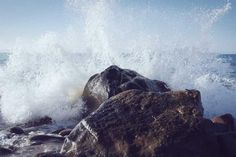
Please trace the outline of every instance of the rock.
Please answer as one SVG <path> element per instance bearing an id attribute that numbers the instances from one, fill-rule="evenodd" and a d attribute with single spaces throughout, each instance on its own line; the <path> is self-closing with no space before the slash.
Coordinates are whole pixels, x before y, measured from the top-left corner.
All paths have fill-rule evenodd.
<path id="1" fill-rule="evenodd" d="M 61 136 L 50 134 L 44 134 L 40 135 L 35 135 L 29 138 L 31 142 L 42 142 L 42 143 L 47 141 L 62 142 L 63 142 L 65 138 Z"/>
<path id="2" fill-rule="evenodd" d="M 62 131 L 66 129 L 65 128 L 61 128 L 56 130 L 50 133 L 54 134 L 58 134 Z"/>
<path id="3" fill-rule="evenodd" d="M 66 129 L 62 130 L 59 134 L 59 135 L 64 136 L 65 136 L 69 135 L 72 130 L 73 129 Z"/>
<path id="4" fill-rule="evenodd" d="M 226 131 L 234 131 L 235 127 L 234 129 L 234 119 L 232 115 L 230 114 L 226 114 L 212 118 L 212 122 L 216 124 L 218 124 L 218 126 L 224 127 L 225 125 Z"/>
<path id="5" fill-rule="evenodd" d="M 45 152 L 37 154 L 36 157 L 65 157 L 65 156 L 59 153 L 53 151 L 51 152 Z"/>
<path id="6" fill-rule="evenodd" d="M 0 146 L 0 156 L 11 154 L 13 153 L 13 150 L 8 148 L 5 148 Z"/>
<path id="7" fill-rule="evenodd" d="M 44 144 L 42 142 L 34 141 L 33 143 L 32 141 L 30 145 L 33 146 Z"/>
<path id="8" fill-rule="evenodd" d="M 25 133 L 23 129 L 20 127 L 16 127 L 18 126 L 10 128 L 10 130 L 8 130 L 12 133 L 19 134 L 24 134 Z"/>
<path id="9" fill-rule="evenodd" d="M 137 89 L 145 91 L 159 92 L 163 92 L 170 91 L 169 87 L 164 82 L 156 80 L 151 80 L 141 75 L 134 71 L 126 69 L 122 69 L 114 65 L 108 68 L 102 72 L 98 74 L 93 75 L 88 81 L 84 89 L 82 96 L 83 100 L 86 102 L 87 112 L 84 117 L 99 107 L 99 105 L 107 99 L 117 94 L 130 89 Z"/>
<path id="10" fill-rule="evenodd" d="M 236 132 L 230 132 L 226 133 L 218 134 L 218 140 L 220 147 L 220 149 L 221 157 L 236 157 Z"/>
<path id="11" fill-rule="evenodd" d="M 53 121 L 51 120 L 53 119 L 47 116 L 44 117 L 32 120 L 24 124 L 25 127 L 34 127 L 43 125 L 48 124 L 52 124 Z"/>
<path id="12" fill-rule="evenodd" d="M 129 90 L 112 97 L 104 102 L 98 109 L 80 122 L 72 131 L 66 139 L 62 148 L 61 153 L 67 156 L 112 157 L 118 157 L 122 156 L 127 157 L 152 157 L 213 157 L 211 156 L 218 157 L 218 147 L 216 137 L 212 136 L 205 130 L 206 123 L 203 117 L 203 108 L 201 104 L 200 92 L 193 90 L 160 93 L 152 92 L 146 92 L 139 90 Z"/>

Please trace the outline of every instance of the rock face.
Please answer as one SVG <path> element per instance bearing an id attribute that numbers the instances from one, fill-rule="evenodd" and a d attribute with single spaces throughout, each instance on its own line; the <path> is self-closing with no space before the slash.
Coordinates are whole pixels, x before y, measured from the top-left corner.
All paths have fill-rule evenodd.
<path id="1" fill-rule="evenodd" d="M 52 118 L 51 118 L 47 116 L 41 118 L 39 118 L 29 121 L 23 125 L 25 126 L 23 127 L 34 127 L 43 125 L 47 124 L 45 125 L 50 124 L 52 124 L 53 121 Z"/>
<path id="2" fill-rule="evenodd" d="M 87 114 L 85 116 L 87 115 L 99 107 L 99 105 L 107 99 L 117 94 L 130 89 L 138 89 L 144 91 L 161 92 L 165 92 L 170 90 L 166 84 L 164 82 L 156 80 L 151 80 L 142 76 L 136 72 L 131 70 L 126 69 L 122 69 L 118 67 L 113 65 L 108 68 L 102 72 L 94 75 L 90 78 L 85 87 L 82 95 L 83 99 L 86 103 L 85 107 L 86 106 L 88 110 Z"/>
<path id="3" fill-rule="evenodd" d="M 58 134 L 64 137 L 65 136 L 69 135 L 72 130 L 73 129 L 65 129 L 63 130 Z"/>
<path id="4" fill-rule="evenodd" d="M 13 153 L 13 150 L 9 149 L 10 148 L 5 148 L 0 146 L 0 156 L 8 155 L 9 154 Z"/>
<path id="5" fill-rule="evenodd" d="M 44 142 L 45 141 L 59 141 L 59 142 L 64 140 L 64 137 L 56 135 L 50 134 L 52 135 L 47 134 L 43 134 L 41 135 L 35 135 L 31 137 L 30 136 L 30 141 Z"/>
<path id="6" fill-rule="evenodd" d="M 220 146 L 220 151 L 221 157 L 236 157 L 236 132 L 228 132 L 220 134 L 217 135 L 218 139 L 218 142 Z"/>
<path id="7" fill-rule="evenodd" d="M 225 130 L 228 131 L 233 131 L 235 130 L 234 125 L 234 119 L 232 115 L 230 114 L 226 114 L 212 118 L 212 122 L 219 126 L 222 125 L 220 126 L 225 127 Z"/>
<path id="8" fill-rule="evenodd" d="M 56 152 L 42 152 L 44 153 L 40 153 L 35 156 L 37 157 L 66 157 Z"/>
<path id="9" fill-rule="evenodd" d="M 103 103 L 98 109 L 80 122 L 73 130 L 65 141 L 61 151 L 61 153 L 67 156 L 74 157 L 80 156 L 87 157 L 161 157 L 217 157 L 219 153 L 217 152 L 218 148 L 216 138 L 209 136 L 209 132 L 204 129 L 205 121 L 202 117 L 203 113 L 203 108 L 201 104 L 200 92 L 193 90 L 174 92 L 157 93 L 155 92 L 147 92 L 139 90 L 128 90 L 110 98 Z M 96 74 L 92 79 L 99 77 Z"/>
<path id="10" fill-rule="evenodd" d="M 23 129 L 20 127 L 16 127 L 18 126 L 10 128 L 10 132 L 12 133 L 19 134 L 24 134 L 25 133 Z"/>

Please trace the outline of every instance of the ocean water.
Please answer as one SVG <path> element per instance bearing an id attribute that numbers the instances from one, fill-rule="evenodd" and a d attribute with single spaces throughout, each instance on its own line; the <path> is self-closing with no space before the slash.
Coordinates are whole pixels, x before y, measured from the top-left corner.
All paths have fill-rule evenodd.
<path id="1" fill-rule="evenodd" d="M 21 123 L 38 117 L 49 116 L 53 118 L 56 122 L 64 124 L 73 117 L 79 117 L 83 109 L 83 103 L 80 97 L 86 82 L 92 75 L 103 70 L 110 65 L 114 64 L 124 68 L 132 69 L 147 77 L 164 81 L 174 90 L 191 89 L 198 89 L 201 93 L 203 105 L 205 109 L 205 116 L 210 117 L 228 112 L 233 114 L 236 118 L 236 112 L 235 108 L 236 102 L 236 56 L 216 53 L 211 46 L 213 42 L 211 34 L 214 27 L 232 7 L 230 1 L 226 1 L 215 8 L 199 8 L 182 10 L 182 12 L 173 14 L 173 10 L 157 10 L 152 7 L 152 2 L 139 6 L 127 3 L 123 0 L 116 1 L 104 0 L 99 1 L 89 0 L 67 0 L 66 5 L 69 10 L 75 14 L 71 18 L 75 21 L 63 32 L 51 32 L 43 34 L 41 36 L 31 40 L 25 39 L 18 40 L 8 53 L 0 53 L 0 90 L 1 100 L 0 104 L 1 118 L 1 122 L 9 124 Z M 166 27 L 158 27 L 161 25 Z"/>

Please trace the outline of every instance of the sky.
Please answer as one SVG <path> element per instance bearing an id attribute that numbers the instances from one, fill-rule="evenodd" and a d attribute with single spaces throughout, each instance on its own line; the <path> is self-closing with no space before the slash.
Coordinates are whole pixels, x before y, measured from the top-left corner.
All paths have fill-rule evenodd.
<path id="1" fill-rule="evenodd" d="M 0 0 L 0 50 L 10 49 L 19 38 L 23 38 L 27 39 L 36 38 L 43 34 L 47 32 L 61 32 L 65 31 L 68 26 L 75 20 L 71 17 L 74 15 L 67 5 L 65 0 Z M 217 50 L 226 53 L 236 53 L 236 43 L 235 45 L 236 37 L 236 0 L 230 0 L 231 6 L 231 10 L 222 17 L 219 20 L 214 26 L 211 33 L 214 39 L 214 42 Z M 222 7 L 227 0 L 158 0 L 125 0 L 122 5 L 125 7 L 141 7 L 147 4 L 152 4 L 152 7 L 159 9 L 173 10 L 173 12 L 179 12 L 189 10 L 194 10 L 194 8 L 208 8 L 206 9 L 217 8 Z M 160 27 L 166 27 L 161 25 L 160 25 Z"/>

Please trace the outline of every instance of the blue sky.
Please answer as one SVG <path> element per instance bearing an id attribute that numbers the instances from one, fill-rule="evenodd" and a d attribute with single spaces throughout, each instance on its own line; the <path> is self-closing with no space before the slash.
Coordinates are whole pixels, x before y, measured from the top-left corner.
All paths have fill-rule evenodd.
<path id="1" fill-rule="evenodd" d="M 64 0 L 0 0 L 0 49 L 6 49 L 11 47 L 14 43 L 17 38 L 37 38 L 42 34 L 48 32 L 62 32 L 73 22 L 71 17 L 73 13 L 66 6 Z M 214 26 L 212 30 L 212 35 L 214 39 L 215 45 L 218 45 L 217 49 L 220 51 L 229 52 L 236 52 L 236 0 L 231 0 L 232 8 L 229 12 L 222 17 Z M 172 9 L 176 12 L 180 12 L 185 10 L 192 10 L 195 8 L 205 8 L 209 9 L 223 6 L 226 0 L 148 0 L 127 0 L 123 2 L 124 7 L 133 7 L 135 6 L 140 7 L 144 5 L 151 4 L 158 9 L 168 10 Z"/>

